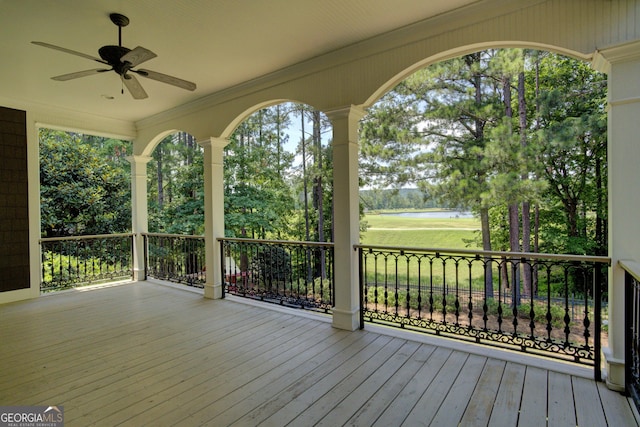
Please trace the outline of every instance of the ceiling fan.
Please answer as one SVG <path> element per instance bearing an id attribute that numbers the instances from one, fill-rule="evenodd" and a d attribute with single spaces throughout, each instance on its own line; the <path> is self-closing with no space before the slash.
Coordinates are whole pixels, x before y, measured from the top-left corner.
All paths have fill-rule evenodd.
<path id="1" fill-rule="evenodd" d="M 151 79 L 191 91 L 197 89 L 194 83 L 168 75 L 146 69 L 133 69 L 139 65 L 157 56 L 156 54 L 149 50 L 139 46 L 131 50 L 122 46 L 122 27 L 129 25 L 129 20 L 126 16 L 116 13 L 112 13 L 109 18 L 118 28 L 118 45 L 108 45 L 101 47 L 98 51 L 100 58 L 40 41 L 32 41 L 33 44 L 53 49 L 92 60 L 109 66 L 112 68 L 99 68 L 71 73 L 52 77 L 53 80 L 64 81 L 114 70 L 120 76 L 123 83 L 134 99 L 146 99 L 148 95 L 132 73 Z"/>

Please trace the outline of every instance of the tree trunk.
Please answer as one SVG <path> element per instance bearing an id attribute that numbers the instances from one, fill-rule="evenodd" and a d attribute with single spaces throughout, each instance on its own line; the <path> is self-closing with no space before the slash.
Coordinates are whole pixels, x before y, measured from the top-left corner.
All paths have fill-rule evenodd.
<path id="1" fill-rule="evenodd" d="M 484 207 L 480 209 L 481 228 L 483 248 L 484 251 L 491 251 L 490 229 L 488 208 Z M 493 281 L 493 266 L 490 260 L 490 257 L 485 257 L 485 295 L 487 299 L 494 298 Z"/>
<path id="2" fill-rule="evenodd" d="M 317 110 L 313 110 L 313 136 L 315 148 L 317 155 L 317 173 L 315 185 L 315 193 L 318 215 L 318 242 L 325 242 L 324 229 L 324 211 L 323 188 L 323 163 L 322 161 L 323 157 L 321 139 L 321 131 L 320 112 Z M 318 274 L 322 279 L 326 278 L 326 265 L 324 256 L 319 256 Z"/>
<path id="3" fill-rule="evenodd" d="M 534 209 L 534 252 L 537 253 L 539 252 L 539 240 L 540 218 L 540 209 L 539 204 L 536 203 Z M 536 264 L 533 273 L 533 282 L 532 284 L 534 295 L 538 295 L 538 269 Z"/>
<path id="4" fill-rule="evenodd" d="M 301 146 L 302 156 L 303 178 L 303 192 L 304 206 L 305 228 L 305 240 L 310 242 L 310 223 L 309 212 L 308 191 L 307 178 L 306 155 L 305 121 L 304 111 L 304 107 L 301 106 Z M 311 261 L 312 259 L 310 250 L 307 250 L 307 281 L 312 281 L 312 268 Z"/>
<path id="5" fill-rule="evenodd" d="M 517 202 L 510 202 L 508 209 L 509 235 L 510 249 L 511 252 L 520 252 L 519 231 L 519 208 Z M 511 77 L 505 76 L 503 80 L 503 92 L 504 96 L 505 116 L 507 117 L 510 127 L 510 122 L 513 117 L 513 112 L 511 104 Z M 513 277 L 512 278 L 512 305 L 517 306 L 520 304 L 520 290 L 519 269 L 512 268 Z"/>
<path id="6" fill-rule="evenodd" d="M 483 251 L 490 251 L 492 250 L 488 207 L 481 206 L 480 210 L 481 228 Z M 494 298 L 493 273 L 493 267 L 490 257 L 485 257 L 484 261 L 485 265 L 485 278 L 484 282 L 485 292 L 486 299 Z M 475 102 L 477 106 L 482 106 L 482 77 L 479 72 L 475 72 L 473 76 L 473 84 L 475 91 Z M 479 145 L 484 144 L 484 128 L 485 122 L 477 117 L 474 124 L 475 130 L 475 138 L 479 143 Z M 470 65 L 480 63 L 480 54 L 476 53 L 468 56 L 470 59 Z M 479 180 L 487 179 L 483 177 L 478 177 Z M 479 157 L 478 160 L 479 163 L 483 158 Z"/>
<path id="7" fill-rule="evenodd" d="M 310 239 L 310 221 L 309 214 L 308 191 L 307 178 L 306 155 L 306 146 L 305 129 L 305 125 L 304 108 L 301 108 L 301 147 L 302 157 L 303 179 L 303 194 L 304 206 L 305 228 L 305 238 L 308 242 Z"/>
<path id="8" fill-rule="evenodd" d="M 520 252 L 519 231 L 519 214 L 518 203 L 509 205 L 509 215 L 510 247 L 511 252 Z M 512 303 L 517 307 L 520 303 L 520 268 L 515 268 L 513 269 L 512 287 L 513 299 Z"/>
<path id="9" fill-rule="evenodd" d="M 162 143 L 156 149 L 157 173 L 156 172 L 157 180 L 157 198 L 159 212 L 163 209 L 164 201 L 164 194 L 163 171 L 163 156 Z"/>
<path id="10" fill-rule="evenodd" d="M 282 151 L 281 130 L 282 120 L 281 103 L 276 106 L 276 137 L 277 141 L 276 154 L 276 166 L 278 175 L 282 178 L 282 167 L 281 163 Z"/>
<path id="11" fill-rule="evenodd" d="M 606 223 L 603 192 L 602 160 L 602 159 L 599 153 L 596 157 L 595 167 L 596 185 L 596 221 L 595 240 L 597 245 L 596 250 L 596 254 L 601 256 L 606 255 L 607 251 L 606 249 L 607 245 L 605 225 Z"/>
<path id="12" fill-rule="evenodd" d="M 521 146 L 523 153 L 526 153 L 527 143 L 527 136 L 526 131 L 527 127 L 525 93 L 525 76 L 523 71 L 518 74 L 518 94 L 519 116 L 520 138 Z M 530 252 L 531 233 L 530 220 L 530 204 L 526 199 L 522 204 L 522 252 Z M 532 285 L 531 264 L 523 264 L 523 283 L 524 293 L 530 297 L 532 294 Z M 521 177 L 524 182 L 529 179 L 528 173 L 524 171 Z"/>
<path id="13" fill-rule="evenodd" d="M 535 57 L 535 127 L 536 133 L 540 128 L 540 54 L 536 50 Z M 534 209 L 534 252 L 539 253 L 539 245 L 540 207 L 538 203 L 536 203 Z M 532 291 L 534 295 L 538 295 L 538 266 L 536 265 L 533 270 Z"/>

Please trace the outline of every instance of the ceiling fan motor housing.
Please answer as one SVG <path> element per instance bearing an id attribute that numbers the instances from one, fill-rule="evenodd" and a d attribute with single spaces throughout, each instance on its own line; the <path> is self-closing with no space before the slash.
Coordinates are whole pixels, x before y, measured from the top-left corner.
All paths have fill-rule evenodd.
<path id="1" fill-rule="evenodd" d="M 108 62 L 119 75 L 123 75 L 132 67 L 130 63 L 121 61 L 121 58 L 131 50 L 127 48 L 120 46 L 111 45 L 107 45 L 100 48 L 98 52 L 101 58 L 107 62 Z"/>

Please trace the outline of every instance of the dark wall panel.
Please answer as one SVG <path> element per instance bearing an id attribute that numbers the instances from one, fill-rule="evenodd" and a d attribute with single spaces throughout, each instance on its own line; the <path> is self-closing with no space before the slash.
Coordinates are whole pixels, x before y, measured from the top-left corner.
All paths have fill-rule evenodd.
<path id="1" fill-rule="evenodd" d="M 29 254 L 28 191 L 26 118 L 26 112 L 0 107 L 0 292 L 29 288 Z"/>

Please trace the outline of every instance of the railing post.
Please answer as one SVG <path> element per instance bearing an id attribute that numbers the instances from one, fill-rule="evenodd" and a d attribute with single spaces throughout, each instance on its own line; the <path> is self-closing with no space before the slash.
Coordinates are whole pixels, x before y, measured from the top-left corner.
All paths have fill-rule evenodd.
<path id="1" fill-rule="evenodd" d="M 594 378 L 597 382 L 602 380 L 601 369 L 601 338 L 602 316 L 601 304 L 602 296 L 602 285 L 603 279 L 602 266 L 599 264 L 594 264 L 594 289 L 593 293 L 594 303 L 594 311 L 593 315 L 594 319 Z"/>
<path id="2" fill-rule="evenodd" d="M 633 292 L 633 284 L 629 273 L 625 271 L 625 359 L 627 362 L 625 366 L 625 384 L 626 392 L 633 395 L 633 391 L 631 386 L 633 378 L 632 372 L 633 370 L 632 366 L 633 354 L 632 348 L 633 342 L 633 323 L 632 325 L 633 317 L 633 301 L 634 297 Z"/>
<path id="3" fill-rule="evenodd" d="M 364 329 L 364 306 L 363 308 L 364 300 L 364 285 L 365 281 L 363 255 L 363 251 L 361 247 L 358 248 L 359 276 L 359 323 L 360 321 L 359 329 Z"/>
<path id="4" fill-rule="evenodd" d="M 219 241 L 220 264 L 220 270 L 221 268 L 220 276 L 222 279 L 221 294 L 221 298 L 224 299 L 226 294 L 225 283 L 225 242 L 222 238 Z"/>
<path id="5" fill-rule="evenodd" d="M 640 410 L 640 356 L 639 356 L 640 344 L 640 265 L 634 262 L 629 262 L 625 261 L 620 263 L 625 273 L 624 283 L 625 309 L 624 317 L 625 323 L 625 390 L 627 394 L 631 396 L 636 408 Z"/>
<path id="6" fill-rule="evenodd" d="M 143 233 L 143 239 L 144 259 L 144 276 L 143 280 L 147 280 L 148 274 L 148 258 L 149 254 L 148 247 L 148 237 L 147 235 Z"/>

